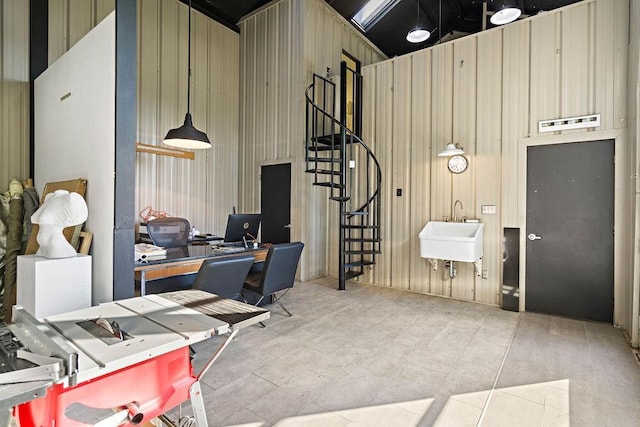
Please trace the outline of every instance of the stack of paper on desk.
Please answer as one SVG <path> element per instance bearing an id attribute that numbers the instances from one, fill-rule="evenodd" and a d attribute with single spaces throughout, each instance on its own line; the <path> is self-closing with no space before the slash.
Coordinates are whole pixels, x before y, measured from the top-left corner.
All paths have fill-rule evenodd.
<path id="1" fill-rule="evenodd" d="M 135 261 L 137 262 L 148 261 L 165 258 L 167 253 L 166 249 L 152 244 L 144 243 L 139 243 L 135 245 Z"/>

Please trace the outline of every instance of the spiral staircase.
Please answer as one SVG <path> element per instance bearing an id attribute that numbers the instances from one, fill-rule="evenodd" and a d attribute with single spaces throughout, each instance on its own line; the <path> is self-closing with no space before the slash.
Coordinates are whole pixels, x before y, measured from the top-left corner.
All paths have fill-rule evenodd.
<path id="1" fill-rule="evenodd" d="M 313 185 L 328 188 L 330 200 L 337 202 L 339 209 L 339 267 L 338 290 L 346 290 L 346 281 L 364 274 L 366 267 L 375 264 L 376 255 L 380 254 L 381 239 L 380 220 L 380 196 L 382 176 L 379 163 L 371 150 L 361 139 L 361 122 L 359 113 L 347 115 L 348 111 L 353 112 L 354 106 L 362 106 L 362 76 L 355 71 L 348 68 L 345 62 L 341 63 L 340 98 L 336 100 L 336 85 L 331 81 L 331 77 L 323 77 L 314 73 L 312 82 L 306 91 L 306 127 L 305 150 L 306 172 L 313 175 Z M 336 101 L 341 101 L 340 117 L 336 118 Z"/>

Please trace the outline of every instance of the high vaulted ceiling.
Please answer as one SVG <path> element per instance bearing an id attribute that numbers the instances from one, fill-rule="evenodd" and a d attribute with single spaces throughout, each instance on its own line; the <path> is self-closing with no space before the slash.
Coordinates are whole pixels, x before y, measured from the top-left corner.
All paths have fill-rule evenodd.
<path id="1" fill-rule="evenodd" d="M 486 3 L 486 10 L 492 13 L 503 0 L 400 0 L 389 12 L 364 34 L 375 45 L 389 57 L 405 54 L 437 43 L 440 38 L 444 41 L 483 30 L 483 3 Z M 241 17 L 267 4 L 271 0 L 192 0 L 192 7 L 199 11 L 234 30 L 239 31 L 237 24 Z M 524 16 L 530 16 L 578 2 L 580 0 L 514 0 L 520 3 Z M 324 0 L 349 22 L 353 17 L 368 0 Z M 414 44 L 406 41 L 406 35 L 418 23 L 433 33 L 425 42 Z M 486 20 L 486 28 L 494 27 Z M 189 0 L 181 0 L 187 4 Z"/>

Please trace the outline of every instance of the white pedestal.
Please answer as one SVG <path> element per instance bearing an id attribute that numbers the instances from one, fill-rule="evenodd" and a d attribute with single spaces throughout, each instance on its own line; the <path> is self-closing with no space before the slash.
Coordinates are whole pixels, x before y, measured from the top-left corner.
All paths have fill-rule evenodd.
<path id="1" fill-rule="evenodd" d="M 63 313 L 91 306 L 91 256 L 79 254 L 75 257 L 58 259 L 50 259 L 33 255 L 23 255 L 17 257 L 17 304 L 22 306 L 36 318 L 43 318 L 51 315 Z"/>

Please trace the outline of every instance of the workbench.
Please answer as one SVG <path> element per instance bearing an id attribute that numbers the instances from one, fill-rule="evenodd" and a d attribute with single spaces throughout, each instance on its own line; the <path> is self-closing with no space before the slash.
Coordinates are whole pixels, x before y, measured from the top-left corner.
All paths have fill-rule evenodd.
<path id="1" fill-rule="evenodd" d="M 22 348 L 17 353 L 32 362 L 33 367 L 0 374 L 0 409 L 14 406 L 14 415 L 22 427 L 41 426 L 69 427 L 74 426 L 133 426 L 155 418 L 190 399 L 196 426 L 206 427 L 207 423 L 200 380 L 241 329 L 269 318 L 269 311 L 199 290 L 187 290 L 146 296 L 111 302 L 38 320 L 19 306 L 15 306 L 12 324 L 6 325 Z M 191 364 L 190 345 L 217 335 L 227 336 L 199 373 L 195 373 Z"/>

